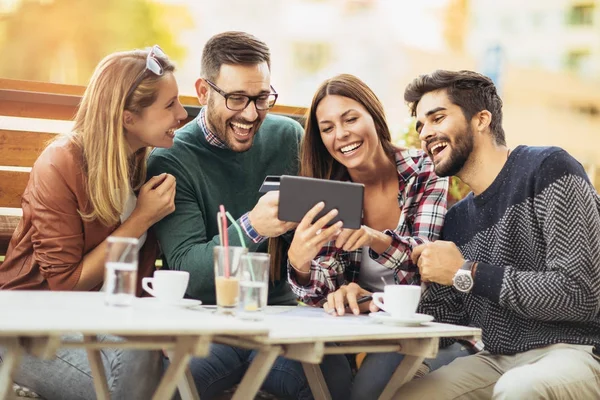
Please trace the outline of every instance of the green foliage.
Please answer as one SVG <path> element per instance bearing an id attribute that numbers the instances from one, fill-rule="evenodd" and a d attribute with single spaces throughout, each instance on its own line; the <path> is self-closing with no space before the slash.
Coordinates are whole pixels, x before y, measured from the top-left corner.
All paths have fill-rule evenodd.
<path id="1" fill-rule="evenodd" d="M 416 118 L 409 118 L 403 132 L 403 134 L 398 142 L 402 145 L 409 148 L 421 148 L 421 143 L 418 132 L 416 130 Z M 465 184 L 456 176 L 451 176 L 449 183 L 449 194 L 448 203 L 451 205 L 462 199 L 470 192 L 470 188 Z"/>
<path id="2" fill-rule="evenodd" d="M 406 121 L 407 125 L 404 129 L 404 133 L 403 137 L 404 145 L 409 148 L 421 148 L 421 142 L 419 138 L 419 135 L 416 129 L 416 118 L 408 118 Z"/>
<path id="3" fill-rule="evenodd" d="M 451 176 L 449 183 L 449 197 L 448 202 L 450 206 L 467 196 L 471 191 L 469 187 L 464 183 L 456 176 Z"/>
<path id="4" fill-rule="evenodd" d="M 98 61 L 111 52 L 147 47 L 158 43 L 172 59 L 182 59 L 184 49 L 176 43 L 171 23 L 168 27 L 163 5 L 145 0 L 22 0 L 14 11 L 0 16 L 0 50 L 5 56 L 5 62 L 0 63 L 0 76 L 14 79 L 47 81 L 86 85 Z"/>

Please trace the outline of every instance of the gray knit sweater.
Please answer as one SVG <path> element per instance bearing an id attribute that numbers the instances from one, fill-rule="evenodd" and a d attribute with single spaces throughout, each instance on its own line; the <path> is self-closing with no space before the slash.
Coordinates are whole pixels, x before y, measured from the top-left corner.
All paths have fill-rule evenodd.
<path id="1" fill-rule="evenodd" d="M 424 294 L 420 312 L 434 315 L 438 321 L 480 327 L 483 333 L 483 341 L 488 351 L 499 354 L 512 354 L 557 343 L 600 345 L 600 198 L 579 163 L 562 149 L 554 147 L 533 147 L 519 146 L 511 154 L 503 169 L 489 188 L 477 197 L 471 194 L 452 208 L 447 214 L 442 238 L 456 244 L 466 259 L 478 261 L 474 287 L 470 294 L 462 294 L 453 288 L 433 284 Z"/>

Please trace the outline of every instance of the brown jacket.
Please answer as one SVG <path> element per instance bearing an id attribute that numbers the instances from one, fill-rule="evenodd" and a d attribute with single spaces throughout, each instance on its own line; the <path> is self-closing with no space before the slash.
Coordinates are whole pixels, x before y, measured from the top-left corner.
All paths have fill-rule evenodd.
<path id="1" fill-rule="evenodd" d="M 89 199 L 87 195 L 81 150 L 67 138 L 61 138 L 45 149 L 33 166 L 28 184 L 22 197 L 23 216 L 11 239 L 5 260 L 0 266 L 0 289 L 57 290 L 73 290 L 81 275 L 82 261 L 85 255 L 105 240 L 119 225 L 107 227 L 97 221 L 85 222 L 77 210 L 90 211 Z M 138 295 L 141 295 L 141 279 L 153 273 L 155 261 L 158 255 L 158 246 L 155 236 L 149 232 L 147 239 L 139 254 L 138 283 Z M 99 290 L 102 284 L 94 289 Z"/>

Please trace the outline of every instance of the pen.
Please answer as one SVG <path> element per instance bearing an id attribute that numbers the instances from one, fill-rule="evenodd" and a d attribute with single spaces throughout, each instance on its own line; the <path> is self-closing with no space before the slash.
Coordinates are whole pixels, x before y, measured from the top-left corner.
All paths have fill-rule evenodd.
<path id="1" fill-rule="evenodd" d="M 359 305 L 361 304 L 372 300 L 372 296 L 370 295 L 368 296 L 364 296 L 358 299 L 357 300 L 357 304 Z M 336 313 L 336 310 L 333 308 L 331 308 L 325 312 L 332 314 Z M 347 308 L 347 305 L 346 306 Z"/>

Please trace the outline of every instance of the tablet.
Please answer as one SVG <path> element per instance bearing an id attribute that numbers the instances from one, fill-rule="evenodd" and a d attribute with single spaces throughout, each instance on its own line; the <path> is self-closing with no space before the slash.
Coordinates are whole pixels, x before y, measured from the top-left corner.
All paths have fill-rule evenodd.
<path id="1" fill-rule="evenodd" d="M 329 224 L 333 224 L 340 220 L 344 223 L 343 228 L 356 229 L 360 228 L 362 220 L 364 185 L 357 183 L 302 177 L 283 175 L 280 180 L 280 192 L 278 218 L 283 221 L 300 222 L 306 213 L 320 201 L 325 202 L 325 208 L 317 215 L 316 220 L 334 208 L 338 210 L 338 214 Z"/>

